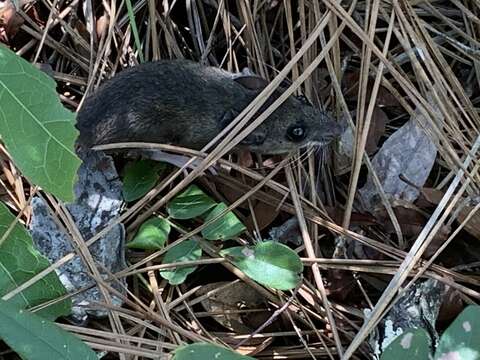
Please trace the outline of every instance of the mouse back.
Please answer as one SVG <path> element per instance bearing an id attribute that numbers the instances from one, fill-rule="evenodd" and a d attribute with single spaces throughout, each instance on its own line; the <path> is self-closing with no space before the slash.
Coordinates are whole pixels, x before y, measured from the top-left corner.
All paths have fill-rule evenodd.
<path id="1" fill-rule="evenodd" d="M 232 74 L 218 68 L 201 66 L 197 63 L 185 60 L 163 60 L 157 62 L 147 63 L 124 70 L 103 84 L 100 88 L 87 98 L 77 115 L 77 127 L 80 132 L 80 142 L 88 146 L 118 142 L 144 142 L 167 143 L 199 149 L 211 140 L 222 128 L 219 128 L 220 120 L 227 109 L 247 105 L 251 96 L 247 90 L 232 80 Z"/>

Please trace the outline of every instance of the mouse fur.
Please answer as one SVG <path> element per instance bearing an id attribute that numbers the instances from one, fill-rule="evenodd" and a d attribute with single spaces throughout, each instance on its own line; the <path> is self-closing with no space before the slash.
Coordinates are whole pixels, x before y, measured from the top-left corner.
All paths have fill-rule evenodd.
<path id="1" fill-rule="evenodd" d="M 146 142 L 171 144 L 199 150 L 211 140 L 226 126 L 260 93 L 267 83 L 263 79 L 249 75 L 236 75 L 218 68 L 205 66 L 186 60 L 162 60 L 144 64 L 124 70 L 106 82 L 95 92 L 86 99 L 84 105 L 78 113 L 76 126 L 80 133 L 78 143 L 82 146 L 91 147 L 97 145 L 121 142 Z M 341 127 L 329 117 L 327 113 L 320 111 L 301 98 L 291 96 L 239 145 L 255 152 L 271 154 L 286 153 L 310 145 L 322 145 L 327 143 L 341 132 Z M 263 110 L 283 91 L 279 90 L 268 101 Z"/>

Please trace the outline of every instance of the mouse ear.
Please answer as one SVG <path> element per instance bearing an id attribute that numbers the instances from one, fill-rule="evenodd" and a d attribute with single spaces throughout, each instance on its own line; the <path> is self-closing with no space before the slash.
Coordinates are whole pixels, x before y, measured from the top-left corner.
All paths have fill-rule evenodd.
<path id="1" fill-rule="evenodd" d="M 234 77 L 234 81 L 246 88 L 252 90 L 257 90 L 265 88 L 268 84 L 268 81 L 260 77 L 251 75 L 246 75 L 244 76 L 242 75 L 235 78 Z"/>

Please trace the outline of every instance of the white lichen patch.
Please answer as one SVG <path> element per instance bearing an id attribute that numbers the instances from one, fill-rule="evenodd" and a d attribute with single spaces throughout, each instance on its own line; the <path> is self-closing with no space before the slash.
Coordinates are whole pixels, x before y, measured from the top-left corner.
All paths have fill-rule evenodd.
<path id="1" fill-rule="evenodd" d="M 403 334 L 402 340 L 401 338 L 400 344 L 403 349 L 410 349 L 411 345 L 412 345 L 413 335 L 412 333 L 408 333 L 404 335 Z"/>
<path id="2" fill-rule="evenodd" d="M 384 337 L 381 346 L 383 352 L 392 341 L 403 333 L 403 329 L 399 328 L 394 329 L 394 325 L 392 321 L 390 320 L 386 320 L 384 324 Z"/>
<path id="3" fill-rule="evenodd" d="M 251 249 L 247 247 L 246 247 L 242 249 L 242 254 L 246 256 L 247 257 L 253 257 L 254 255 L 254 250 Z"/>
<path id="4" fill-rule="evenodd" d="M 459 352 L 455 351 L 453 351 L 451 352 L 445 353 L 438 357 L 438 360 L 462 360 L 461 356 L 460 356 Z"/>
<path id="5" fill-rule="evenodd" d="M 407 311 L 408 311 L 409 316 L 415 318 L 420 316 L 420 312 L 418 307 L 417 305 L 413 305 L 413 306 L 408 307 Z"/>

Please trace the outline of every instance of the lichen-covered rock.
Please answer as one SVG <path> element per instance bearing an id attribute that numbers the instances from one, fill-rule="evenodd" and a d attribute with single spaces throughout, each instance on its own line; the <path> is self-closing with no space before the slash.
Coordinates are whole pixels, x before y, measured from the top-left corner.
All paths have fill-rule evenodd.
<path id="1" fill-rule="evenodd" d="M 122 186 L 111 158 L 100 152 L 89 152 L 83 155 L 83 163 L 79 170 L 79 179 L 75 187 L 76 201 L 67 206 L 84 240 L 88 240 L 108 225 L 110 221 L 118 216 L 123 202 L 122 197 Z M 58 271 L 61 281 L 70 293 L 85 288 L 89 289 L 73 296 L 72 317 L 78 323 L 86 322 L 89 314 L 96 317 L 106 316 L 106 312 L 98 309 L 93 303 L 104 302 L 103 297 L 82 260 L 80 256 L 76 256 L 72 260 L 60 267 Z M 30 229 L 34 241 L 39 251 L 47 257 L 53 263 L 75 250 L 71 239 L 52 214 L 50 208 L 42 198 L 35 197 L 32 202 L 33 214 Z M 96 267 L 106 279 L 107 274 L 102 267 L 112 274 L 122 270 L 126 266 L 124 254 L 124 226 L 120 224 L 115 226 L 106 234 L 89 247 L 90 252 L 94 260 L 101 265 Z M 117 305 L 121 305 L 119 298 L 111 297 Z M 113 281 L 112 286 L 123 292 L 117 284 Z"/>

